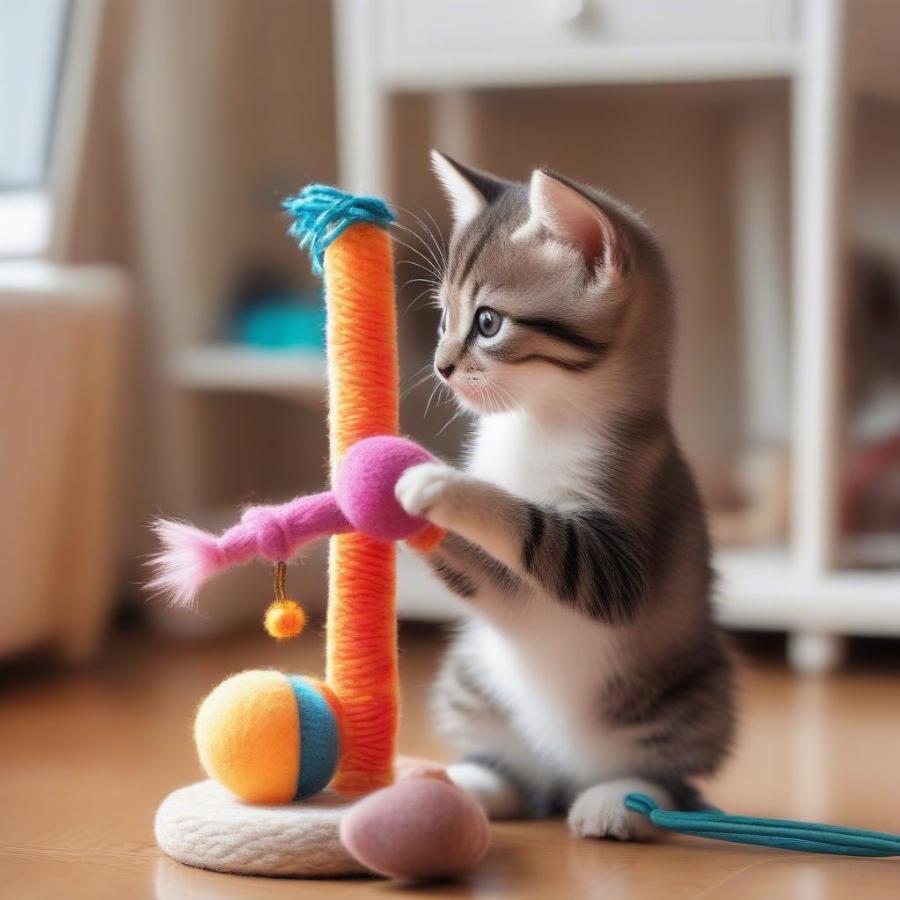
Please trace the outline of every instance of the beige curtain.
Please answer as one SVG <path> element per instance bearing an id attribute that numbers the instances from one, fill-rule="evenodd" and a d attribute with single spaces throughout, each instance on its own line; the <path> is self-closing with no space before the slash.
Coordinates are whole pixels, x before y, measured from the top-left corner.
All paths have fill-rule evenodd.
<path id="1" fill-rule="evenodd" d="M 68 659 L 85 658 L 97 647 L 112 605 L 115 529 L 113 521 L 117 479 L 115 445 L 119 419 L 118 389 L 122 382 L 122 349 L 128 286 L 114 270 L 91 267 L 72 268 L 38 263 L 0 265 L 0 570 L 3 574 L 0 601 L 0 657 L 42 644 L 55 644 Z"/>

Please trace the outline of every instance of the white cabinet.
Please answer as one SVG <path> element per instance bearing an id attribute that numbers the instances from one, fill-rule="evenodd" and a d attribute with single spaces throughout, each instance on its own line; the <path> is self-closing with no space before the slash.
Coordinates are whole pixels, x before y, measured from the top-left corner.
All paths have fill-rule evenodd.
<path id="1" fill-rule="evenodd" d="M 432 92 L 439 101 L 441 126 L 465 133 L 468 91 L 522 86 L 653 84 L 714 82 L 722 92 L 743 90 L 752 82 L 779 82 L 790 95 L 790 257 L 760 277 L 738 260 L 745 303 L 754 314 L 743 319 L 764 326 L 769 319 L 757 305 L 771 303 L 773 293 L 787 298 L 792 323 L 784 394 L 790 398 L 789 433 L 792 460 L 791 535 L 780 550 L 722 555 L 721 619 L 734 627 L 787 629 L 797 636 L 793 658 L 804 666 L 836 659 L 837 634 L 900 634 L 900 573 L 889 572 L 841 572 L 835 562 L 840 451 L 843 336 L 843 275 L 848 215 L 844 188 L 848 141 L 847 111 L 857 85 L 846 55 L 848 35 L 900 35 L 900 5 L 866 0 L 602 0 L 336 0 L 336 28 L 341 176 L 346 189 L 392 195 L 387 175 L 395 137 L 390 124 L 390 98 L 398 94 Z M 739 146 L 732 158 L 738 197 L 760 200 L 741 209 L 737 255 L 772 244 L 767 210 L 777 207 L 757 193 L 774 190 L 763 154 L 741 153 Z M 400 609 L 436 614 L 444 607 L 425 598 L 441 594 L 414 575 L 401 595 Z M 768 146 L 765 118 L 743 122 L 738 139 Z M 895 57 L 879 67 L 862 58 L 865 73 L 895 71 Z M 756 347 L 747 357 L 764 361 L 767 348 Z"/>

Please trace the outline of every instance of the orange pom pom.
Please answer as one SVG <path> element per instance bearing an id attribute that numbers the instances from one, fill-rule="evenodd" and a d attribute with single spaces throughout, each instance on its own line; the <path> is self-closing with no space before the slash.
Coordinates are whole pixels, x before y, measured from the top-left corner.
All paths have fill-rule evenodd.
<path id="1" fill-rule="evenodd" d="M 300 606 L 295 601 L 288 599 L 274 601 L 267 610 L 264 619 L 264 625 L 267 632 L 270 636 L 278 640 L 285 640 L 295 637 L 301 633 L 306 623 L 306 615 Z"/>

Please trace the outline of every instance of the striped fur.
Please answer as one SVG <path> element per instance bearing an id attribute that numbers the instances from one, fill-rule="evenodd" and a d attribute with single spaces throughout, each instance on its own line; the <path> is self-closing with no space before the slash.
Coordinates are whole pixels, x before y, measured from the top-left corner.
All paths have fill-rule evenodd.
<path id="1" fill-rule="evenodd" d="M 534 814 L 572 803 L 570 825 L 578 834 L 641 836 L 614 798 L 637 778 L 666 803 L 693 809 L 703 804 L 690 779 L 714 772 L 728 751 L 733 730 L 732 667 L 727 647 L 711 618 L 712 569 L 704 512 L 694 478 L 673 434 L 667 409 L 673 323 L 671 290 L 663 258 L 651 234 L 634 214 L 605 195 L 544 172 L 535 172 L 530 190 L 445 161 L 444 186 L 467 191 L 466 215 L 459 214 L 441 291 L 443 325 L 435 361 L 461 405 L 478 417 L 465 472 L 435 462 L 410 470 L 399 482 L 397 496 L 406 509 L 448 529 L 450 535 L 429 559 L 436 575 L 465 600 L 472 614 L 447 656 L 433 693 L 440 724 L 467 761 L 452 772 L 495 814 Z M 502 319 L 495 335 L 479 332 L 477 313 L 486 306 Z M 484 201 L 472 207 L 473 184 Z"/>

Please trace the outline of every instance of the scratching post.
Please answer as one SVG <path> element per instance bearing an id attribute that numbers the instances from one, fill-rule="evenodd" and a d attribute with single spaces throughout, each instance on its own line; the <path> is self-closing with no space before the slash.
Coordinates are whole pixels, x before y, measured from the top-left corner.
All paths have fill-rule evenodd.
<path id="1" fill-rule="evenodd" d="M 341 794 L 360 795 L 391 783 L 397 723 L 396 545 L 357 532 L 331 538 L 329 565 L 329 592 L 327 616 L 326 680 L 341 700 L 348 748 L 342 757 L 332 787 Z M 365 221 L 347 228 L 324 252 L 329 386 L 330 465 L 334 473 L 350 447 L 365 437 L 397 434 L 399 420 L 396 321 L 391 240 L 382 227 Z"/>
<path id="2" fill-rule="evenodd" d="M 395 498 L 396 482 L 409 467 L 434 460 L 424 449 L 398 435 L 398 365 L 392 250 L 387 228 L 394 219 L 384 202 L 314 184 L 284 204 L 294 220 L 290 231 L 311 254 L 314 271 L 324 275 L 326 292 L 331 490 L 278 505 L 246 509 L 239 522 L 220 535 L 208 534 L 184 523 L 158 522 L 156 528 L 164 549 L 154 561 L 156 577 L 151 586 L 167 592 L 174 602 L 189 605 L 204 582 L 225 568 L 261 557 L 275 563 L 275 602 L 266 615 L 266 630 L 280 640 L 298 635 L 305 619 L 299 606 L 285 596 L 286 562 L 304 543 L 331 536 L 325 682 L 269 670 L 241 672 L 226 679 L 201 702 L 195 722 L 195 740 L 202 765 L 212 780 L 172 793 L 157 811 L 156 834 L 160 846 L 173 857 L 193 865 L 226 871 L 300 875 L 347 874 L 364 870 L 407 876 L 457 873 L 475 864 L 487 850 L 488 825 L 477 803 L 447 781 L 438 785 L 423 778 L 392 787 L 398 712 L 395 540 L 405 540 L 422 552 L 439 544 L 445 532 L 405 512 Z M 366 803 L 353 805 L 360 795 L 370 795 Z"/>

